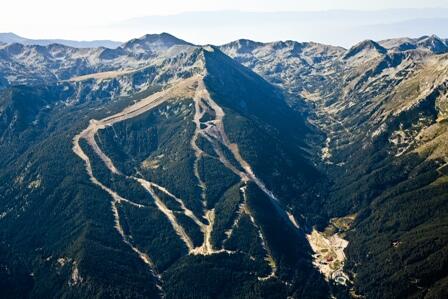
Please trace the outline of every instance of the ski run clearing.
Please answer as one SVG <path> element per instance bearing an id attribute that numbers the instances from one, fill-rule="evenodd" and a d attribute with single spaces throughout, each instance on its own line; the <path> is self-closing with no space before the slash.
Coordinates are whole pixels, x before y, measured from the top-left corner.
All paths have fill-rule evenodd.
<path id="1" fill-rule="evenodd" d="M 92 182 L 110 195 L 112 199 L 112 210 L 115 220 L 115 227 L 122 239 L 140 258 L 149 267 L 155 278 L 159 281 L 158 286 L 163 295 L 161 276 L 151 258 L 149 253 L 142 252 L 132 241 L 132 236 L 126 234 L 123 228 L 118 210 L 121 204 L 126 203 L 138 208 L 144 207 L 144 205 L 136 203 L 121 196 L 101 182 L 94 175 L 90 158 L 81 148 L 80 141 L 85 140 L 89 146 L 100 159 L 111 173 L 135 180 L 151 195 L 157 208 L 167 217 L 177 235 L 185 244 L 191 254 L 207 255 L 221 253 L 233 254 L 237 253 L 221 248 L 214 248 L 211 239 L 216 215 L 214 209 L 207 209 L 207 199 L 205 193 L 207 186 L 200 176 L 197 165 L 201 157 L 205 154 L 196 143 L 200 135 L 211 143 L 218 158 L 221 163 L 240 178 L 242 186 L 240 190 L 243 195 L 243 203 L 237 212 L 235 223 L 226 231 L 227 239 L 231 236 L 234 228 L 238 226 L 238 219 L 242 213 L 247 214 L 258 231 L 259 238 L 266 255 L 265 259 L 272 271 L 265 277 L 258 277 L 259 280 L 266 280 L 276 276 L 277 266 L 261 229 L 247 206 L 246 191 L 248 182 L 252 182 L 260 188 L 271 200 L 277 211 L 289 224 L 298 229 L 299 227 L 293 216 L 283 209 L 275 196 L 254 173 L 249 163 L 242 158 L 237 144 L 230 143 L 224 128 L 223 119 L 225 115 L 223 110 L 210 96 L 203 81 L 203 75 L 196 75 L 189 78 L 174 82 L 171 87 L 156 93 L 129 106 L 117 114 L 98 120 L 90 120 L 89 126 L 73 138 L 73 151 L 84 161 L 87 174 Z M 204 218 L 197 217 L 191 210 L 187 208 L 183 200 L 173 194 L 165 187 L 146 180 L 140 176 L 127 176 L 122 173 L 96 142 L 95 137 L 99 131 L 118 123 L 138 116 L 149 111 L 167 101 L 181 98 L 193 98 L 195 106 L 195 115 L 193 120 L 196 128 L 190 143 L 196 157 L 193 174 L 202 190 L 201 199 L 204 211 Z M 175 212 L 169 209 L 153 189 L 163 192 L 179 203 L 183 214 L 193 220 L 200 229 L 204 236 L 204 243 L 198 247 L 194 247 L 191 237 L 177 220 Z M 215 116 L 214 119 L 204 122 L 200 121 L 205 112 Z M 227 149 L 233 157 L 233 163 L 223 153 L 223 148 Z"/>

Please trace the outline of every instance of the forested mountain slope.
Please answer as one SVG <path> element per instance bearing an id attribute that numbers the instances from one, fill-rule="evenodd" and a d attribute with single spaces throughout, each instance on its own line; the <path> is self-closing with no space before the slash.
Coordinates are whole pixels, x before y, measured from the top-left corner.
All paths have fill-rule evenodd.
<path id="1" fill-rule="evenodd" d="M 16 44 L 0 45 L 0 288 L 2 297 L 129 298 L 318 298 L 361 296 L 369 298 L 444 298 L 447 287 L 448 152 L 447 141 L 448 48 L 445 41 L 434 36 L 411 39 L 362 42 L 347 50 L 339 47 L 290 41 L 265 44 L 242 39 L 222 46 L 197 46 L 163 33 L 132 40 L 116 49 L 78 49 L 60 45 L 30 46 Z"/>
<path id="2" fill-rule="evenodd" d="M 446 287 L 447 214 L 448 204 L 446 163 L 448 158 L 446 109 L 448 104 L 447 96 L 448 64 L 446 42 L 434 36 L 417 39 L 399 39 L 380 42 L 365 41 L 345 51 L 324 46 L 319 47 L 320 51 L 308 52 L 309 44 L 301 44 L 299 53 L 294 55 L 297 43 L 286 43 L 276 50 L 276 44 L 261 44 L 250 51 L 240 55 L 240 42 L 235 42 L 222 47 L 227 53 L 250 67 L 272 82 L 305 99 L 309 104 L 311 113 L 308 120 L 325 134 L 315 158 L 330 180 L 323 204 L 328 217 L 339 217 L 356 213 L 356 219 L 347 235 L 350 242 L 346 251 L 348 258 L 347 270 L 354 274 L 356 290 L 368 297 L 443 297 Z M 319 64 L 310 68 L 303 58 L 326 60 L 335 50 L 338 54 L 327 61 L 324 67 Z M 283 75 L 293 72 L 297 74 L 294 80 L 283 80 Z M 308 68 L 316 79 L 311 79 L 307 72 L 299 71 Z M 292 63 L 301 57 L 304 62 Z M 270 55 L 260 55 L 270 49 Z M 273 70 L 281 70 L 274 73 L 265 70 Z M 266 57 L 276 57 L 275 61 Z"/>
<path id="3" fill-rule="evenodd" d="M 306 239 L 306 231 L 298 227 L 293 215 L 308 213 L 307 203 L 315 201 L 313 189 L 319 184 L 320 173 L 307 159 L 305 136 L 309 130 L 301 117 L 288 106 L 282 92 L 220 52 L 217 48 L 186 45 L 175 50 L 171 45 L 164 55 L 146 61 L 147 65 L 125 73 L 102 73 L 77 77 L 53 84 L 4 88 L 4 121 L 2 151 L 10 160 L 4 162 L 5 169 L 2 173 L 2 232 L 5 254 L 18 256 L 30 271 L 17 278 L 7 275 L 7 281 L 25 280 L 29 285 L 24 294 L 11 283 L 5 288 L 10 296 L 22 295 L 34 297 L 58 296 L 67 297 L 101 296 L 146 297 L 265 297 L 280 296 L 327 297 L 328 287 L 312 264 L 311 249 Z M 272 166 L 262 162 L 267 158 L 276 160 Z M 139 48 L 141 41 L 133 41 L 133 48 Z M 27 147 L 19 147 L 26 140 Z"/>

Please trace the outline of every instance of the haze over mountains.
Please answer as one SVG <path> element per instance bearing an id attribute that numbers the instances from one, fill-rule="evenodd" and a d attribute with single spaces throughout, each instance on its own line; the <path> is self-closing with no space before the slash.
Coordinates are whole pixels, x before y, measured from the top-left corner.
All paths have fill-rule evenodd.
<path id="1" fill-rule="evenodd" d="M 13 33 L 0 33 L 0 43 L 10 44 L 13 43 L 19 43 L 25 45 L 34 45 L 47 46 L 51 44 L 60 44 L 72 47 L 79 48 L 93 48 L 97 47 L 116 48 L 122 44 L 121 42 L 117 42 L 106 40 L 81 41 L 68 40 L 60 39 L 29 39 L 18 35 Z"/>
<path id="2" fill-rule="evenodd" d="M 380 40 L 390 38 L 408 36 L 414 37 L 434 34 L 444 37 L 448 37 L 447 24 L 448 8 L 434 8 L 410 9 L 390 9 L 369 11 L 355 10 L 296 11 L 260 12 L 236 11 L 208 11 L 188 12 L 170 15 L 153 15 L 125 20 L 103 27 L 106 36 L 113 32 L 123 36 L 131 31 L 133 35 L 142 35 L 148 32 L 169 32 L 195 43 L 204 44 L 223 44 L 239 38 L 246 38 L 265 42 L 290 39 L 304 41 L 310 41 L 341 46 L 348 48 L 354 44 L 364 39 Z M 213 34 L 220 31 L 219 35 Z"/>
<path id="3" fill-rule="evenodd" d="M 220 46 L 200 46 L 166 33 L 145 35 L 114 48 L 76 48 L 59 44 L 37 45 L 14 43 L 0 45 L 0 287 L 2 298 L 86 297 L 163 298 L 348 298 L 362 296 L 369 298 L 445 298 L 448 287 L 448 41 L 435 35 L 360 42 L 348 48 L 311 42 L 281 41 L 264 43 L 242 38 Z"/>
<path id="4" fill-rule="evenodd" d="M 105 17 L 100 14 L 95 16 L 90 10 L 82 23 L 76 22 L 76 26 L 67 26 L 62 20 L 60 25 L 47 26 L 36 20 L 32 26 L 1 27 L 3 31 L 10 30 L 23 36 L 45 39 L 51 37 L 61 37 L 66 40 L 80 40 L 78 39 L 125 41 L 137 36 L 141 36 L 149 32 L 168 32 L 196 44 L 224 44 L 237 39 L 243 38 L 266 42 L 280 40 L 288 40 L 311 41 L 339 46 L 347 48 L 364 39 L 379 40 L 406 36 L 411 37 L 416 37 L 435 34 L 442 37 L 448 37 L 447 22 L 448 8 L 444 7 L 424 8 L 371 9 L 376 4 L 370 4 L 363 10 L 338 9 L 328 10 L 301 11 L 287 10 L 269 11 L 219 10 L 191 11 L 180 13 L 161 13 L 154 9 L 147 12 L 141 11 L 142 16 L 132 18 L 121 16 L 115 20 L 100 21 Z M 90 46 L 102 46 L 113 47 L 115 43 L 90 44 Z M 89 44 L 77 43 L 83 47 Z M 384 6 L 378 3 L 378 7 Z M 77 44 L 68 44 L 73 46 Z"/>

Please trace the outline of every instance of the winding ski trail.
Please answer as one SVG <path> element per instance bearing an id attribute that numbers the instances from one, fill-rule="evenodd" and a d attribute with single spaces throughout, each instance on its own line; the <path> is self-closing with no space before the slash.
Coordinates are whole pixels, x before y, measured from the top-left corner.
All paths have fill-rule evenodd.
<path id="1" fill-rule="evenodd" d="M 131 242 L 132 236 L 126 234 L 122 226 L 118 209 L 120 204 L 129 204 L 137 208 L 142 208 L 146 206 L 125 198 L 102 183 L 96 178 L 93 172 L 91 161 L 80 145 L 80 140 L 85 140 L 93 151 L 97 155 L 112 174 L 125 177 L 139 183 L 153 198 L 155 206 L 164 214 L 179 237 L 185 244 L 190 254 L 208 255 L 225 252 L 232 255 L 237 252 L 226 250 L 223 245 L 220 249 L 214 248 L 212 240 L 213 229 L 216 215 L 214 207 L 208 207 L 206 192 L 207 186 L 199 171 L 199 162 L 206 154 L 197 144 L 200 136 L 204 137 L 212 146 L 218 160 L 228 169 L 239 177 L 243 186 L 240 190 L 243 196 L 243 202 L 240 206 L 233 224 L 225 233 L 228 240 L 238 225 L 242 213 L 248 215 L 253 225 L 257 229 L 261 244 L 266 253 L 266 260 L 272 269 L 271 274 L 265 277 L 259 277 L 260 280 L 265 280 L 276 276 L 277 267 L 262 230 L 251 213 L 247 203 L 247 182 L 252 182 L 268 196 L 279 214 L 283 218 L 294 227 L 299 228 L 289 213 L 282 208 L 278 199 L 255 174 L 251 166 L 241 155 L 237 144 L 230 142 L 225 130 L 223 120 L 225 116 L 225 112 L 211 97 L 205 86 L 202 75 L 196 75 L 172 85 L 171 87 L 156 93 L 127 107 L 120 112 L 100 120 L 90 120 L 88 127 L 73 138 L 73 152 L 84 161 L 86 171 L 92 182 L 106 192 L 112 197 L 112 210 L 115 221 L 115 227 L 122 239 L 139 257 L 150 269 L 159 282 L 158 286 L 163 294 L 161 277 L 156 268 L 154 263 L 148 255 L 140 250 Z M 110 127 L 117 123 L 134 118 L 154 108 L 171 99 L 176 98 L 193 98 L 195 113 L 193 119 L 195 130 L 190 143 L 195 155 L 193 173 L 201 190 L 201 200 L 203 208 L 203 215 L 202 219 L 197 216 L 185 204 L 183 200 L 164 187 L 140 177 L 125 175 L 116 167 L 110 157 L 106 155 L 98 144 L 95 138 L 100 130 Z M 155 189 L 174 199 L 179 205 L 183 214 L 191 219 L 200 229 L 204 236 L 204 243 L 196 248 L 188 233 L 178 221 L 175 212 L 170 209 L 156 193 Z M 200 121 L 206 113 L 214 117 L 210 120 Z M 224 152 L 225 148 L 231 156 L 231 161 Z"/>

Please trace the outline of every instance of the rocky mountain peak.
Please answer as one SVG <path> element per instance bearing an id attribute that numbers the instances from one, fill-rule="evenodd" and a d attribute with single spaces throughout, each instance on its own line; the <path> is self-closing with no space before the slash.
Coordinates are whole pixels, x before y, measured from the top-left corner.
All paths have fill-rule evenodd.
<path id="1" fill-rule="evenodd" d="M 379 54 L 385 54 L 387 53 L 387 49 L 386 49 L 376 42 L 372 40 L 366 40 L 357 44 L 351 48 L 347 51 L 343 58 L 348 59 L 356 56 L 360 54 L 374 53 Z"/>
<path id="2" fill-rule="evenodd" d="M 160 34 L 147 34 L 139 38 L 131 40 L 123 44 L 122 48 L 132 50 L 153 50 L 151 51 L 166 49 L 176 45 L 193 45 L 185 41 L 167 33 L 162 33 Z"/>
<path id="3" fill-rule="evenodd" d="M 248 39 L 241 39 L 234 41 L 227 44 L 222 47 L 226 49 L 231 49 L 236 53 L 242 54 L 251 52 L 257 48 L 263 45 L 262 43 L 253 41 Z"/>
<path id="4" fill-rule="evenodd" d="M 432 52 L 436 54 L 440 54 L 448 52 L 448 47 L 447 43 L 437 36 L 436 35 L 433 35 L 429 36 L 425 36 L 418 39 L 416 43 L 418 47 L 429 49 Z"/>

